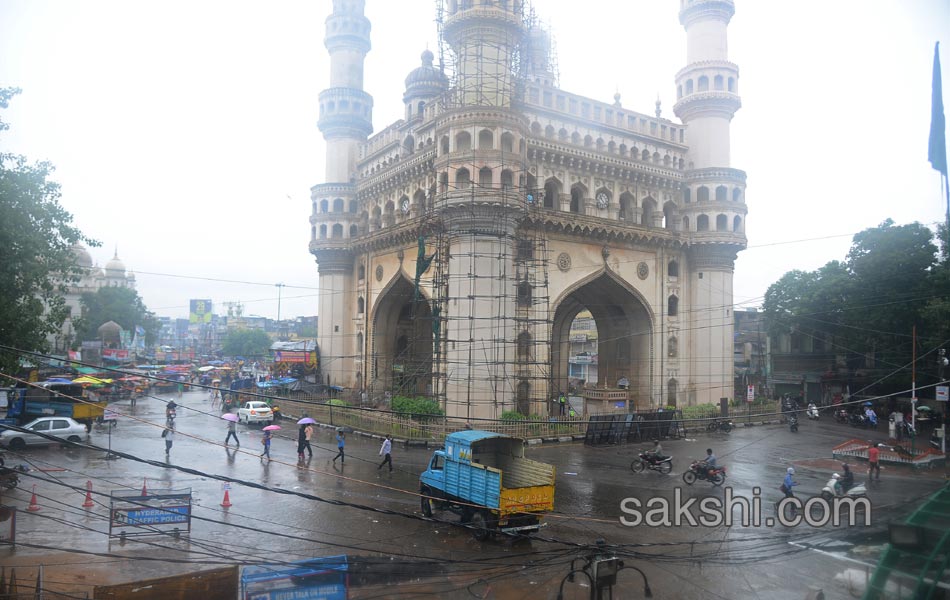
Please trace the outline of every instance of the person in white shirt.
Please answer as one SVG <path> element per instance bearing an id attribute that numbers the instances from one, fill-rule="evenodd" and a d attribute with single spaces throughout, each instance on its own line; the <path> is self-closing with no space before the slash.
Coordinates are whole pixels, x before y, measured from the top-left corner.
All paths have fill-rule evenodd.
<path id="1" fill-rule="evenodd" d="M 392 435 L 387 435 L 383 441 L 378 455 L 384 456 L 383 460 L 378 467 L 378 470 L 388 463 L 389 471 L 392 472 L 393 468 L 391 456 L 392 439 Z"/>

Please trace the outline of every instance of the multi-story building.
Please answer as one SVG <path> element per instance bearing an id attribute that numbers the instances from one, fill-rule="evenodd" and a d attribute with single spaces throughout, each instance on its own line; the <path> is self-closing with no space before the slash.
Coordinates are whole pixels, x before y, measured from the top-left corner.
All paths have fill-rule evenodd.
<path id="1" fill-rule="evenodd" d="M 310 250 L 319 263 L 318 342 L 324 375 L 333 384 L 384 394 L 426 394 L 440 401 L 450 416 L 495 417 L 512 408 L 529 415 L 548 410 L 551 394 L 567 388 L 570 372 L 570 326 L 580 311 L 589 310 L 598 330 L 598 369 L 612 380 L 629 379 L 631 400 L 641 407 L 714 402 L 733 395 L 733 273 L 736 254 L 745 247 L 745 173 L 730 164 L 730 122 L 740 106 L 738 68 L 727 56 L 727 27 L 734 13 L 733 0 L 681 0 L 679 18 L 686 32 L 686 64 L 675 76 L 677 122 L 663 116 L 659 103 L 650 114 L 623 106 L 619 95 L 605 102 L 559 88 L 549 36 L 524 0 L 442 0 L 438 4 L 439 49 L 422 53 L 421 65 L 407 75 L 403 118 L 373 134 L 373 98 L 363 90 L 363 62 L 372 45 L 364 0 L 334 0 L 324 39 L 331 58 L 329 87 L 320 94 L 318 125 L 327 143 L 326 182 L 313 187 Z"/>

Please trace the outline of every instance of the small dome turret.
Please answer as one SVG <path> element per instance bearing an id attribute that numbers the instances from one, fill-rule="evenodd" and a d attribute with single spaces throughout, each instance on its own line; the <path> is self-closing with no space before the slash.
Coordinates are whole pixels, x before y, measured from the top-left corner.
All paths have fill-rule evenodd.
<path id="1" fill-rule="evenodd" d="M 421 65 L 409 73 L 405 80 L 406 89 L 404 95 L 404 101 L 407 106 L 407 119 L 420 116 L 425 103 L 442 94 L 450 85 L 447 77 L 442 70 L 434 66 L 434 55 L 428 48 L 421 54 Z"/>

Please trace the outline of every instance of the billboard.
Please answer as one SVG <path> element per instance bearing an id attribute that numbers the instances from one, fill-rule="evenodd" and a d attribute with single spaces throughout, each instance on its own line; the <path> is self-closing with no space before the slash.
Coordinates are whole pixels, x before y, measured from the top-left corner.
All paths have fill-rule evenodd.
<path id="1" fill-rule="evenodd" d="M 192 324 L 211 324 L 212 306 L 211 299 L 192 299 L 190 302 L 190 311 L 189 322 Z"/>

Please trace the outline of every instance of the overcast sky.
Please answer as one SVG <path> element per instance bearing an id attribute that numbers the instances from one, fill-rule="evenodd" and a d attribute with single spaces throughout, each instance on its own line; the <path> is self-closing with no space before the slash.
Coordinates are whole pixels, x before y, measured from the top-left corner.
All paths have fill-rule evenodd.
<path id="1" fill-rule="evenodd" d="M 218 313 L 225 301 L 243 301 L 246 314 L 277 316 L 278 282 L 283 282 L 281 317 L 316 314 L 317 268 L 309 252 L 309 187 L 323 181 L 325 143 L 316 127 L 318 93 L 328 86 L 329 58 L 323 45 L 324 21 L 331 9 L 331 0 L 236 1 L 232 0 L 0 0 L 0 85 L 24 88 L 2 117 L 12 128 L 0 137 L 0 149 L 54 162 L 65 205 L 83 231 L 104 244 L 90 251 L 101 266 L 115 253 L 136 273 L 139 291 L 149 308 L 164 316 L 187 316 L 188 298 L 212 298 Z M 812 269 L 845 256 L 853 234 L 883 221 L 935 223 L 944 217 L 939 178 L 927 161 L 934 41 L 941 41 L 944 82 L 949 81 L 950 4 L 944 0 L 739 0 L 729 31 L 729 59 L 739 65 L 742 106 L 732 124 L 732 166 L 748 172 L 748 247 L 736 264 L 735 301 L 740 306 L 758 306 L 768 286 L 790 269 Z M 534 0 L 535 9 L 555 34 L 562 89 L 609 102 L 618 90 L 625 108 L 652 115 L 657 94 L 671 120 L 675 73 L 685 65 L 685 39 L 675 0 Z M 435 0 L 367 0 L 373 48 L 366 60 L 366 90 L 375 98 L 374 125 L 377 131 L 401 117 L 404 79 L 426 47 L 436 50 Z"/>

